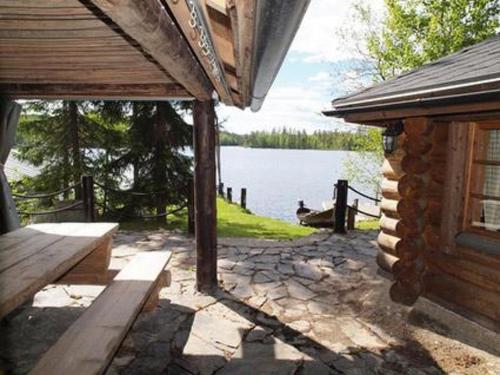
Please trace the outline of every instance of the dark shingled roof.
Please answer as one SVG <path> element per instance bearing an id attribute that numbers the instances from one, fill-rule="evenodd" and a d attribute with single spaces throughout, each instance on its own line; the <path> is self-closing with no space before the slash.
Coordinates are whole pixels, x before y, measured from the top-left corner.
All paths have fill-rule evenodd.
<path id="1" fill-rule="evenodd" d="M 349 112 L 361 107 L 365 110 L 371 106 L 375 108 L 387 105 L 392 105 L 410 100 L 416 101 L 424 99 L 430 101 L 447 96 L 459 96 L 465 94 L 489 92 L 500 89 L 500 34 L 499 34 L 483 42 L 463 49 L 458 52 L 423 66 L 415 70 L 386 81 L 355 94 L 342 98 L 333 101 L 334 111 L 326 111 L 326 115 L 341 115 L 345 111 Z"/>

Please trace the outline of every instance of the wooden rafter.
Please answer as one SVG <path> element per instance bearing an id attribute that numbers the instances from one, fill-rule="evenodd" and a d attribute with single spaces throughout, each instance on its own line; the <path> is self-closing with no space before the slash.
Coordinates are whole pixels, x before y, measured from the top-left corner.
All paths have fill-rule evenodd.
<path id="1" fill-rule="evenodd" d="M 75 83 L 68 84 L 0 83 L 0 92 L 4 94 L 11 99 L 81 99 L 81 100 L 90 99 L 127 100 L 164 100 L 165 98 L 174 99 L 190 99 L 193 97 L 182 86 L 173 83 L 169 84 L 162 83 L 158 84 L 95 84 L 83 83 L 79 84 Z"/>
<path id="2" fill-rule="evenodd" d="M 232 100 L 226 91 L 226 89 L 223 82 L 219 82 L 211 73 L 212 68 L 206 55 L 204 56 L 199 45 L 199 34 L 189 25 L 190 19 L 190 11 L 185 1 L 179 1 L 175 2 L 169 1 L 164 1 L 164 3 L 169 9 L 175 18 L 186 39 L 190 45 L 192 50 L 203 67 L 208 74 L 208 76 L 224 103 L 228 104 L 232 104 Z M 216 55 L 220 62 L 221 60 L 220 55 Z M 224 70 L 222 73 L 224 79 Z M 221 51 L 219 49 L 216 53 Z"/>
<path id="3" fill-rule="evenodd" d="M 90 2 L 106 15 L 125 33 L 136 42 L 164 68 L 169 74 L 195 97 L 202 100 L 207 100 L 211 98 L 212 86 L 191 50 L 172 19 L 158 0 L 145 0 L 141 1 L 129 0 L 80 0 L 85 4 Z"/>

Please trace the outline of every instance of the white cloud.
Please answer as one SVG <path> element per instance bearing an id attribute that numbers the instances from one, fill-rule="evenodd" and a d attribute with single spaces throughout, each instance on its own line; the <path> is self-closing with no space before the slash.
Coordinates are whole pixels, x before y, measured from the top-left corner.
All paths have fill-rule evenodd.
<path id="1" fill-rule="evenodd" d="M 304 129 L 309 133 L 317 129 L 326 129 L 333 130 L 337 126 L 344 126 L 342 122 L 321 115 L 321 111 L 329 108 L 329 95 L 325 95 L 324 91 L 318 90 L 316 86 L 312 86 L 307 88 L 297 85 L 290 85 L 272 88 L 261 110 L 256 113 L 251 113 L 248 109 L 244 111 L 234 108 L 224 106 L 218 107 L 218 115 L 220 120 L 227 120 L 223 125 L 226 130 L 238 133 L 246 133 L 258 130 L 270 130 L 274 128 L 280 128 L 284 127 L 298 129 Z"/>
<path id="2" fill-rule="evenodd" d="M 301 26 L 291 47 L 292 51 L 304 54 L 304 62 L 329 62 L 358 57 L 354 49 L 346 47 L 338 34 L 341 27 L 357 28 L 361 25 L 352 24 L 351 9 L 356 0 L 312 0 L 310 4 Z M 384 8 L 383 0 L 369 0 L 369 3 L 375 13 L 380 13 Z"/>
<path id="3" fill-rule="evenodd" d="M 297 64 L 306 64 L 310 62 L 324 62 L 333 64 L 320 64 L 316 72 L 311 72 L 309 77 L 305 77 L 302 81 L 298 79 L 274 85 L 269 92 L 262 108 L 258 113 L 253 113 L 248 110 L 243 111 L 222 105 L 217 109 L 220 120 L 227 120 L 223 125 L 227 131 L 239 133 L 246 133 L 257 130 L 269 130 L 276 128 L 286 127 L 305 130 L 311 132 L 317 129 L 327 129 L 332 130 L 336 128 L 355 129 L 350 125 L 345 125 L 343 121 L 325 117 L 320 114 L 322 110 L 331 108 L 330 103 L 334 96 L 339 96 L 350 90 L 350 86 L 359 80 L 355 71 L 349 72 L 347 82 L 343 82 L 339 75 L 328 72 L 328 66 L 332 66 L 333 73 L 335 64 L 337 71 L 353 68 L 346 65 L 345 60 L 357 57 L 353 47 L 344 46 L 337 34 L 339 28 L 348 25 L 354 29 L 357 25 L 349 25 L 350 20 L 349 16 L 354 0 L 312 0 L 301 26 L 291 47 L 291 51 L 295 53 L 287 58 L 288 62 L 294 63 L 294 69 L 300 69 Z M 369 2 L 375 11 L 382 9 L 383 0 L 363 0 Z"/>
<path id="4" fill-rule="evenodd" d="M 308 81 L 313 82 L 323 82 L 326 80 L 331 80 L 332 76 L 331 73 L 322 71 L 320 71 L 308 79 Z"/>

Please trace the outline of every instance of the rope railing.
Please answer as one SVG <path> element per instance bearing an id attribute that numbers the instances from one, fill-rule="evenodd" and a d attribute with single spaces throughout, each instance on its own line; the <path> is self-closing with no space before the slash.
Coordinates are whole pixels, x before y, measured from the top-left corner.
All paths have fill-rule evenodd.
<path id="1" fill-rule="evenodd" d="M 44 199 L 54 197 L 69 191 L 76 188 L 76 187 L 81 186 L 81 182 L 74 184 L 58 191 L 53 192 L 44 194 L 20 194 L 12 193 L 12 196 L 19 199 Z"/>
<path id="2" fill-rule="evenodd" d="M 347 205 L 348 208 L 360 214 L 370 217 L 380 219 L 381 217 L 382 216 L 378 215 L 371 214 L 361 210 L 360 209 L 353 206 Z"/>
<path id="3" fill-rule="evenodd" d="M 348 189 L 349 189 L 355 193 L 365 198 L 373 201 L 379 203 L 381 202 L 381 200 L 367 195 L 357 190 L 349 185 L 348 184 Z"/>
<path id="4" fill-rule="evenodd" d="M 116 189 L 94 181 L 94 184 L 99 187 L 105 191 L 109 191 L 114 193 L 139 197 L 151 196 L 156 195 L 165 194 L 168 192 L 167 191 L 145 192 L 137 192 L 124 190 Z"/>
<path id="5" fill-rule="evenodd" d="M 45 211 L 36 211 L 32 212 L 26 211 L 18 211 L 18 213 L 22 215 L 33 216 L 37 216 L 53 214 L 62 212 L 78 207 L 84 203 L 82 201 L 78 201 L 74 203 L 63 207 L 62 207 L 58 209 Z"/>
<path id="6" fill-rule="evenodd" d="M 181 206 L 179 207 L 174 210 L 167 211 L 164 213 L 153 215 L 134 215 L 128 214 L 125 212 L 121 212 L 114 210 L 107 209 L 107 214 L 112 214 L 117 215 L 121 217 L 125 217 L 131 219 L 143 219 L 147 220 L 152 219 L 163 217 L 165 217 L 172 214 L 175 214 L 187 208 L 188 208 L 188 203 L 186 202 Z M 105 207 L 101 204 L 98 203 L 96 204 L 102 208 Z"/>

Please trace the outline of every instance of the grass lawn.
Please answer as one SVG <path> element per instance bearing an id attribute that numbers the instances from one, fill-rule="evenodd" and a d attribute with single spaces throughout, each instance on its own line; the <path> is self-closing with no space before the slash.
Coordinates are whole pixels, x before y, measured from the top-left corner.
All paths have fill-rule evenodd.
<path id="1" fill-rule="evenodd" d="M 248 211 L 241 209 L 237 204 L 230 204 L 221 199 L 217 199 L 218 223 L 218 237 L 243 237 L 284 240 L 289 239 L 294 239 L 306 236 L 316 232 L 315 228 L 306 227 L 252 214 Z M 187 230 L 187 212 L 183 211 L 176 215 L 169 215 L 167 219 L 168 223 L 165 225 L 159 224 L 155 220 L 135 222 L 121 222 L 119 227 L 123 230 L 152 230 L 160 228 Z"/>
<path id="2" fill-rule="evenodd" d="M 294 239 L 306 236 L 316 232 L 316 229 L 265 217 L 254 215 L 234 204 L 230 204 L 219 198 L 217 203 L 218 213 L 218 233 L 220 237 L 246 237 L 283 240 L 288 239 Z"/>
<path id="3" fill-rule="evenodd" d="M 379 230 L 380 228 L 379 223 L 379 219 L 371 219 L 369 220 L 365 220 L 357 222 L 355 226 L 357 230 Z"/>

